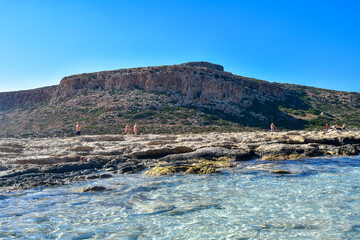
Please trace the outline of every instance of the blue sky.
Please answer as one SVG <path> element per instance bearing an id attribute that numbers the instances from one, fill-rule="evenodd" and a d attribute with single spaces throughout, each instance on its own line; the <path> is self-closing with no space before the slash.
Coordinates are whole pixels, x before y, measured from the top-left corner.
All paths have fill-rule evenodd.
<path id="1" fill-rule="evenodd" d="M 273 0 L 269 1 L 253 0 L 235 1 L 227 0 L 217 1 L 187 0 L 179 1 L 163 0 L 142 1 L 78 0 L 0 0 L 0 92 L 28 89 L 59 84 L 62 77 L 74 74 L 133 67 L 179 64 L 191 61 L 207 61 L 223 65 L 225 70 L 238 75 L 266 80 L 271 82 L 292 83 L 330 89 L 360 92 L 360 1 L 305 1 Z"/>

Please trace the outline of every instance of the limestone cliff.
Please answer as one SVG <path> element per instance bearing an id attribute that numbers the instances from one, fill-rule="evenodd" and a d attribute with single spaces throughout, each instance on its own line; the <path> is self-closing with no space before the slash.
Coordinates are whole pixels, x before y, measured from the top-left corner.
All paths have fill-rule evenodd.
<path id="1" fill-rule="evenodd" d="M 51 87 L 46 87 L 30 90 L 21 91 L 7 92 L 1 92 L 0 95 L 0 110 L 4 110 L 9 109 L 14 107 L 29 106 L 38 104 L 47 103 L 54 97 L 54 94 L 56 90 L 56 86 L 49 86 Z"/>
<path id="2" fill-rule="evenodd" d="M 200 62 L 202 63 L 188 63 L 179 65 L 141 68 L 124 69 L 118 70 L 69 76 L 62 79 L 56 91 L 56 98 L 63 100 L 67 98 L 75 96 L 80 90 L 85 89 L 127 90 L 136 89 L 142 89 L 146 91 L 171 94 L 172 99 L 182 104 L 200 107 L 210 107 L 214 110 L 219 110 L 236 115 L 241 113 L 247 107 L 251 106 L 254 99 L 263 102 L 267 100 L 285 100 L 285 89 L 273 84 L 267 82 L 236 76 L 227 72 L 223 72 L 223 66 Z"/>

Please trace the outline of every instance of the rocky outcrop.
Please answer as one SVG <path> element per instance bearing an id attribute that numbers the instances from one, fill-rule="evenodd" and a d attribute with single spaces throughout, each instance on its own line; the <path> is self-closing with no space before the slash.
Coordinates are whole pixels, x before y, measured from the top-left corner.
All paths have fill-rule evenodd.
<path id="1" fill-rule="evenodd" d="M 207 107 L 211 106 L 212 110 L 220 110 L 228 113 L 239 114 L 243 111 L 243 108 L 251 105 L 253 99 L 263 102 L 267 100 L 284 100 L 286 90 L 277 85 L 266 82 L 238 76 L 222 71 L 225 69 L 220 65 L 204 62 L 191 62 L 178 65 L 124 69 L 82 74 L 64 77 L 58 86 L 48 87 L 25 91 L 0 93 L 0 110 L 8 109 L 13 107 L 26 106 L 52 102 L 56 103 L 82 94 L 82 91 L 87 89 L 96 90 L 124 90 L 140 88 L 148 91 L 171 94 L 173 100 L 185 105 L 192 105 L 200 107 Z"/>
<path id="2" fill-rule="evenodd" d="M 224 168 L 237 167 L 242 162 L 258 158 L 268 162 L 306 158 L 327 155 L 344 156 L 360 154 L 360 132 L 343 131 L 339 132 L 320 132 L 294 131 L 292 132 L 259 132 L 192 134 L 182 135 L 150 135 L 128 136 L 109 135 L 85 136 L 69 138 L 4 139 L 0 139 L 0 191 L 9 191 L 13 189 L 28 188 L 44 185 L 48 186 L 66 184 L 71 182 L 112 177 L 115 174 L 128 174 L 140 172 L 147 169 L 147 175 L 156 176 L 176 173 L 189 174 L 211 174 L 220 172 Z M 267 167 L 266 171 L 276 174 L 292 174 L 279 168 Z"/>
<path id="3" fill-rule="evenodd" d="M 56 90 L 56 86 L 49 86 L 51 87 L 46 87 L 30 90 L 23 91 L 5 92 L 0 93 L 0 110 L 5 110 L 10 109 L 16 107 L 27 107 L 39 104 L 47 104 L 54 96 L 54 94 Z"/>
<path id="4" fill-rule="evenodd" d="M 220 65 L 206 62 L 190 62 L 181 64 L 183 66 L 191 66 L 202 67 L 215 69 L 220 71 L 224 71 L 224 67 Z"/>
<path id="5" fill-rule="evenodd" d="M 279 86 L 267 82 L 236 76 L 228 72 L 224 72 L 222 66 L 204 62 L 194 62 L 179 65 L 126 69 L 69 76 L 62 79 L 57 89 L 56 96 L 59 99 L 64 99 L 75 96 L 84 89 L 95 89 L 124 90 L 140 88 L 147 91 L 171 94 L 172 101 L 176 101 L 180 104 L 215 109 L 234 115 L 239 115 L 243 112 L 245 107 L 251 106 L 254 99 L 260 102 L 264 102 L 268 100 L 275 101 L 284 100 L 286 91 Z"/>

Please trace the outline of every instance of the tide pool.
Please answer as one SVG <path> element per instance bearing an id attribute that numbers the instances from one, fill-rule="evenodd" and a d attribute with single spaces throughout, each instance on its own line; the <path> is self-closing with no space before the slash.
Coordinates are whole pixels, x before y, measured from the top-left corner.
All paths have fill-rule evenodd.
<path id="1" fill-rule="evenodd" d="M 128 175 L 117 175 L 113 178 L 72 184 L 68 186 L 40 188 L 0 194 L 0 239 L 360 239 L 360 156 L 355 157 L 321 158 L 291 161 L 269 162 L 258 160 L 243 162 L 241 166 L 212 175 L 174 175 L 155 178 L 140 174 Z M 92 193 L 79 191 L 90 186 L 105 186 L 109 191 Z M 275 170 L 282 170 L 288 174 L 273 173 Z"/>

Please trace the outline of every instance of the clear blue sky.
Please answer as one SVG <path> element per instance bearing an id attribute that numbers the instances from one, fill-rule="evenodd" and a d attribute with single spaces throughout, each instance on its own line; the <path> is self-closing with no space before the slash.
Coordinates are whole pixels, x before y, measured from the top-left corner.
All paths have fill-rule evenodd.
<path id="1" fill-rule="evenodd" d="M 274 82 L 291 83 L 338 90 L 360 92 L 360 1 L 336 1 L 244 0 L 223 0 L 219 1 L 203 0 L 162 1 L 150 0 L 143 1 L 133 0 L 122 1 L 98 0 L 0 0 L 0 92 L 35 88 L 58 84 L 64 76 L 80 73 L 134 67 L 178 64 L 191 61 L 207 61 L 223 65 L 225 70 L 235 74 Z"/>

